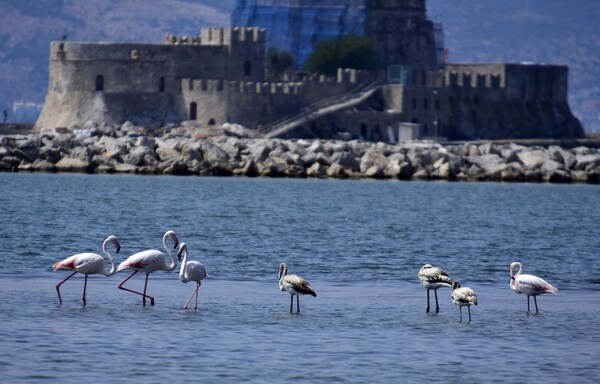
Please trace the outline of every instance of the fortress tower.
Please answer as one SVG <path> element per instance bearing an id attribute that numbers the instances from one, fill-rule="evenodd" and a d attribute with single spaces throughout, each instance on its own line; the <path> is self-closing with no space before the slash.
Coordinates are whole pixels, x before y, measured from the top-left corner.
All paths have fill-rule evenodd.
<path id="1" fill-rule="evenodd" d="M 430 70 L 438 68 L 437 51 L 441 48 L 436 46 L 434 24 L 426 18 L 426 0 L 368 0 L 365 24 L 365 35 L 370 37 L 378 44 L 379 52 L 379 70 L 387 70 L 388 66 L 403 66 L 418 70 Z"/>

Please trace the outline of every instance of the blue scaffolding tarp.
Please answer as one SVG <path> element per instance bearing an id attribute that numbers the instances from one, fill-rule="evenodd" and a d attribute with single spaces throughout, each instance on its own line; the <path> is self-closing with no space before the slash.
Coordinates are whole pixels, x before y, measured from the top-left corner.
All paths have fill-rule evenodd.
<path id="1" fill-rule="evenodd" d="M 300 68 L 312 51 L 314 44 L 322 40 L 344 36 L 350 33 L 364 35 L 364 25 L 366 14 L 365 0 L 238 0 L 235 10 L 232 14 L 231 21 L 232 26 L 259 27 L 265 28 L 267 39 L 266 44 L 268 48 L 274 47 L 281 51 L 289 51 L 296 57 L 296 67 Z"/>

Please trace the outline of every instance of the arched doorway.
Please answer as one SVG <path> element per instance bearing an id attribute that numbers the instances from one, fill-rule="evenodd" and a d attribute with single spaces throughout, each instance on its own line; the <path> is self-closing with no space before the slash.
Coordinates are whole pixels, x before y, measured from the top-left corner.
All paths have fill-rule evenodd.
<path id="1" fill-rule="evenodd" d="M 364 140 L 368 139 L 367 138 L 368 128 L 366 123 L 362 123 L 360 127 L 360 137 Z"/>

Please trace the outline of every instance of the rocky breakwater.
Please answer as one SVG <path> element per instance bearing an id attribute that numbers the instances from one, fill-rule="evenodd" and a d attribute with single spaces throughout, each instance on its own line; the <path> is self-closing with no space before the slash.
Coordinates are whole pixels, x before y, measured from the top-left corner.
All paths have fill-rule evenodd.
<path id="1" fill-rule="evenodd" d="M 217 133 L 184 126 L 161 130 L 159 134 L 144 133 L 142 128 L 125 125 L 104 130 L 93 130 L 82 133 L 46 133 L 0 136 L 0 171 L 116 173 L 231 176 L 365 178 L 390 179 L 450 180 L 599 183 L 600 179 L 600 150 L 591 147 L 580 146 L 569 149 L 554 145 L 544 146 L 526 146 L 513 143 L 455 144 L 442 145 L 434 142 L 410 142 L 393 145 L 389 144 L 354 141 L 261 139 L 241 127 L 227 126 Z"/>

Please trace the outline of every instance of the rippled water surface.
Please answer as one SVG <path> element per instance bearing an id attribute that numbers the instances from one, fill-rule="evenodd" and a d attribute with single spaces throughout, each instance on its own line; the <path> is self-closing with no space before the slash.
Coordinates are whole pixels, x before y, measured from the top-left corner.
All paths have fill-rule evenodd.
<path id="1" fill-rule="evenodd" d="M 1 382 L 44 382 L 77 383 L 93 381 L 154 383 L 175 382 L 340 382 L 344 383 L 407 382 L 595 382 L 599 374 L 600 338 L 600 187 L 583 185 L 409 182 L 74 175 L 0 173 L 0 351 Z M 180 240 L 188 244 L 191 259 L 201 260 L 210 271 L 200 290 L 199 312 L 181 309 L 195 286 L 179 282 L 178 270 L 151 274 L 148 290 L 156 299 L 156 306 L 142 307 L 138 296 L 116 289 L 127 273 L 89 279 L 86 308 L 81 305 L 83 278 L 77 275 L 62 286 L 63 306 L 59 306 L 55 287 L 69 272 L 53 272 L 50 265 L 77 252 L 100 252 L 100 244 L 110 233 L 118 237 L 122 247 L 115 261 L 146 248 L 161 248 L 161 238 L 166 229 L 175 229 Z M 426 294 L 415 276 L 424 263 L 440 264 L 455 279 L 476 290 L 480 305 L 471 308 L 473 322 L 459 322 L 459 309 L 451 303 L 449 288 L 439 289 L 440 314 L 425 314 Z M 509 291 L 508 265 L 517 260 L 523 263 L 525 272 L 541 276 L 559 288 L 559 294 L 539 296 L 540 315 L 526 314 L 526 298 Z M 277 273 L 279 263 L 286 262 L 290 271 L 309 279 L 319 297 L 301 297 L 301 313 L 289 315 L 289 295 L 278 290 Z M 143 290 L 143 276 L 135 276 L 128 285 Z"/>

